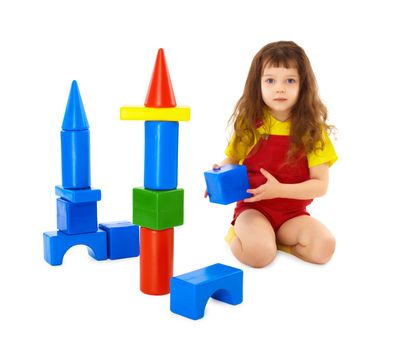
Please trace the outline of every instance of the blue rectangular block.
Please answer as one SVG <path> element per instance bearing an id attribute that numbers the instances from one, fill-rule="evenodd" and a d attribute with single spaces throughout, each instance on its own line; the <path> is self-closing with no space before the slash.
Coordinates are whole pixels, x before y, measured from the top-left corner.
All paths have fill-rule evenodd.
<path id="1" fill-rule="evenodd" d="M 55 186 L 55 193 L 56 195 L 73 203 L 94 202 L 101 200 L 101 190 L 92 188 L 88 189 L 67 189 L 62 186 Z"/>
<path id="2" fill-rule="evenodd" d="M 223 166 L 218 169 L 214 169 L 204 172 L 208 195 L 211 202 L 225 205 L 231 203 L 251 197 L 251 195 L 245 191 L 250 188 L 246 166 L 242 165 L 229 164 Z"/>
<path id="3" fill-rule="evenodd" d="M 107 236 L 108 258 L 112 260 L 139 256 L 140 252 L 139 235 L 139 227 L 127 221 L 120 221 L 118 222 L 103 223 L 99 224 L 99 228 L 107 232 Z"/>
<path id="4" fill-rule="evenodd" d="M 144 188 L 154 190 L 171 190 L 177 188 L 178 160 L 178 142 L 179 122 L 154 121 L 145 121 L 145 143 L 144 176 Z"/>
<path id="5" fill-rule="evenodd" d="M 67 234 L 74 234 L 94 232 L 98 230 L 97 217 L 97 202 L 73 203 L 61 198 L 57 198 L 57 226 L 59 230 Z"/>

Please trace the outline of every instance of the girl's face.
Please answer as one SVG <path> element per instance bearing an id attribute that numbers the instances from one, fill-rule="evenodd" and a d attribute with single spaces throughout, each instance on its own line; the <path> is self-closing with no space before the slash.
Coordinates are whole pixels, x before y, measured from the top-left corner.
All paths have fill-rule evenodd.
<path id="1" fill-rule="evenodd" d="M 261 81 L 261 85 L 262 99 L 269 109 L 269 110 L 273 117 L 281 121 L 287 120 L 290 116 L 290 111 L 297 101 L 300 88 L 300 78 L 296 68 L 292 68 L 265 66 Z"/>

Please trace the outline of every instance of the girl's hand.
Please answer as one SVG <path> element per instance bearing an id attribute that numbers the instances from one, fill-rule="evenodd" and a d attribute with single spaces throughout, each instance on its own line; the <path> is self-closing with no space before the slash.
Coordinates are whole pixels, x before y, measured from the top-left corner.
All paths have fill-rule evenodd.
<path id="1" fill-rule="evenodd" d="M 254 189 L 248 189 L 247 192 L 252 194 L 253 196 L 244 200 L 244 202 L 256 202 L 262 200 L 271 199 L 275 198 L 280 197 L 281 193 L 282 185 L 278 180 L 267 171 L 261 167 L 260 171 L 267 180 L 264 184 Z"/>
<path id="2" fill-rule="evenodd" d="M 213 164 L 212 168 L 213 170 L 217 170 L 220 169 L 220 165 L 219 165 L 215 163 L 216 164 Z M 208 197 L 208 193 L 207 188 L 204 193 L 204 198 L 207 198 Z"/>

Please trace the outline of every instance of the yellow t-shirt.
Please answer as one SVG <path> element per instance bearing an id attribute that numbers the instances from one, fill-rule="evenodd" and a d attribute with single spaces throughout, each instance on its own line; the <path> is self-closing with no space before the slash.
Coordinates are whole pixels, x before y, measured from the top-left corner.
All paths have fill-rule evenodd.
<path id="1" fill-rule="evenodd" d="M 324 131 L 323 134 L 325 145 L 323 149 L 319 149 L 318 143 L 315 151 L 310 152 L 307 156 L 308 164 L 309 168 L 326 163 L 330 166 L 334 164 L 338 158 L 338 157 L 331 141 L 326 131 Z M 290 126 L 291 124 L 289 120 L 282 122 L 276 119 L 268 112 L 264 113 L 264 120 L 262 125 L 257 128 L 257 133 L 261 136 L 265 134 L 286 136 L 290 135 Z M 258 138 L 256 138 L 253 146 L 245 153 L 243 144 L 236 146 L 236 152 L 233 152 L 232 143 L 234 136 L 232 136 L 232 139 L 225 151 L 226 156 L 229 157 L 233 154 L 237 154 L 241 159 L 239 163 L 242 164 L 244 159 L 243 158 L 244 154 L 248 154 L 254 146 L 258 140 Z"/>

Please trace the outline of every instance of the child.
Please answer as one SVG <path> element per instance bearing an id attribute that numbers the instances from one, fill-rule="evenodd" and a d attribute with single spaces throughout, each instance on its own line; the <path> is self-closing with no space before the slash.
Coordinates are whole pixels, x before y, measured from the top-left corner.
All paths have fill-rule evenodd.
<path id="1" fill-rule="evenodd" d="M 227 156 L 219 165 L 215 164 L 214 168 L 227 164 L 243 164 L 247 166 L 252 197 L 237 203 L 231 227 L 226 238 L 235 257 L 243 263 L 255 267 L 264 267 L 273 261 L 279 249 L 291 253 L 300 258 L 313 263 L 323 264 L 330 260 L 335 248 L 335 239 L 326 227 L 307 212 L 306 208 L 314 198 L 323 196 L 327 191 L 329 176 L 329 168 L 338 158 L 327 133 L 333 128 L 326 123 L 327 109 L 319 98 L 316 80 L 309 61 L 303 49 L 293 42 L 279 41 L 265 46 L 254 57 L 248 75 L 243 94 L 239 100 L 229 122 L 233 124 L 233 136 L 225 152 Z"/>

